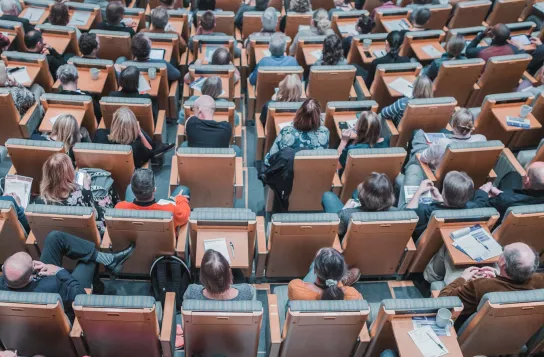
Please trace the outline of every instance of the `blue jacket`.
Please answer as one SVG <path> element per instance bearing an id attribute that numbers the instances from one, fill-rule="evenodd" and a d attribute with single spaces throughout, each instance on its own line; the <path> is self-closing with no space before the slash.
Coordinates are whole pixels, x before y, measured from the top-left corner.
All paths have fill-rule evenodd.
<path id="1" fill-rule="evenodd" d="M 445 61 L 454 60 L 460 60 L 467 59 L 467 57 L 463 55 L 458 56 L 456 57 L 452 57 L 447 53 L 443 53 L 441 57 L 434 60 L 432 62 L 425 70 L 426 75 L 430 78 L 428 79 L 434 80 L 437 76 L 442 63 Z"/>
<path id="2" fill-rule="evenodd" d="M 298 66 L 298 62 L 295 58 L 291 56 L 287 56 L 283 55 L 284 56 L 276 56 L 266 57 L 262 58 L 259 62 L 255 67 L 254 71 L 250 74 L 249 80 L 251 85 L 256 85 L 257 77 L 258 73 L 258 69 L 260 66 L 264 67 L 269 66 L 267 67 L 276 66 Z"/>
<path id="3" fill-rule="evenodd" d="M 24 209 L 17 204 L 15 199 L 13 197 L 9 196 L 0 196 L 0 200 L 12 202 L 15 208 L 16 214 L 17 212 L 18 219 L 21 224 L 26 232 L 27 233 L 31 232 L 30 231 L 29 223 L 28 222 L 24 212 Z"/>

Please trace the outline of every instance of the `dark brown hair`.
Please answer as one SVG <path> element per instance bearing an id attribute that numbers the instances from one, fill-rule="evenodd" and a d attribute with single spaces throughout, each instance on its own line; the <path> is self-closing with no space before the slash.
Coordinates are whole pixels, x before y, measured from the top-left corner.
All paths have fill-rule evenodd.
<path id="1" fill-rule="evenodd" d="M 138 60 L 143 60 L 149 57 L 151 50 L 151 46 L 150 42 L 144 33 L 139 32 L 135 35 L 132 40 L 131 49 L 133 56 Z"/>
<path id="2" fill-rule="evenodd" d="M 232 284 L 233 278 L 229 263 L 222 254 L 214 250 L 211 249 L 206 251 L 202 259 L 200 271 L 200 282 L 209 293 L 214 294 L 218 294 L 223 293 L 229 289 Z"/>
<path id="3" fill-rule="evenodd" d="M 49 21 L 52 25 L 65 26 L 69 23 L 69 14 L 67 6 L 63 3 L 59 2 L 55 2 L 50 11 L 49 20 Z"/>
<path id="4" fill-rule="evenodd" d="M 394 189 L 389 179 L 385 174 L 372 172 L 365 181 L 358 186 L 358 197 L 363 208 L 368 211 L 384 211 L 389 209 L 395 202 Z"/>
<path id="5" fill-rule="evenodd" d="M 140 70 L 135 66 L 129 66 L 122 70 L 119 76 L 119 84 L 122 88 L 123 92 L 131 93 L 138 92 L 139 80 Z"/>
<path id="6" fill-rule="evenodd" d="M 295 117 L 293 121 L 293 127 L 298 130 L 304 132 L 315 131 L 319 128 L 321 124 L 320 120 L 321 108 L 319 103 L 315 98 L 310 98 L 305 101 L 297 111 Z"/>
<path id="7" fill-rule="evenodd" d="M 204 30 L 209 31 L 214 29 L 215 25 L 215 16 L 213 12 L 209 10 L 203 13 L 200 19 L 200 25 Z"/>
<path id="8" fill-rule="evenodd" d="M 376 113 L 369 111 L 365 111 L 361 113 L 361 114 L 355 126 L 357 137 L 355 140 L 355 144 L 362 143 L 366 143 L 373 147 L 377 143 L 380 138 L 381 130 L 381 124 L 379 119 Z"/>
<path id="9" fill-rule="evenodd" d="M 115 25 L 120 23 L 124 16 L 125 10 L 124 6 L 120 3 L 116 1 L 115 2 L 111 2 L 107 5 L 106 10 L 106 17 L 107 23 L 111 25 Z"/>

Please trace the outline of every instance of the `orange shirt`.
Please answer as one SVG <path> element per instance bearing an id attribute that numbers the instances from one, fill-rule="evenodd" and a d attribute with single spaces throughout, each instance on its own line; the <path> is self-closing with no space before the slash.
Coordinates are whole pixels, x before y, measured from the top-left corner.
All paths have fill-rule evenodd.
<path id="1" fill-rule="evenodd" d="M 291 281 L 288 285 L 288 296 L 289 300 L 321 300 L 322 293 L 317 292 L 308 287 L 308 284 L 299 279 L 296 279 Z M 357 300 L 362 299 L 362 295 L 358 291 L 352 287 L 344 287 L 340 282 L 338 286 L 342 288 L 344 292 L 344 300 Z"/>
<path id="2" fill-rule="evenodd" d="M 190 208 L 188 200 L 185 196 L 179 195 L 175 197 L 175 203 L 170 204 L 162 205 L 155 203 L 145 206 L 138 205 L 132 202 L 123 201 L 118 203 L 115 207 L 117 209 L 145 210 L 149 210 L 168 211 L 172 212 L 174 216 L 174 222 L 176 227 L 184 225 L 187 223 L 190 215 Z"/>

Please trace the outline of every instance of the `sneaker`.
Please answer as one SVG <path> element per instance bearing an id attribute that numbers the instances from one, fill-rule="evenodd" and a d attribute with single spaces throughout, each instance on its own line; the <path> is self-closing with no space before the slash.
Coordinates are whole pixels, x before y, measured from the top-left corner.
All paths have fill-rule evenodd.
<path id="1" fill-rule="evenodd" d="M 153 156 L 157 156 L 169 151 L 175 147 L 175 144 L 171 143 L 158 143 L 153 151 Z"/>
<path id="2" fill-rule="evenodd" d="M 358 268 L 354 267 L 349 269 L 348 272 L 347 276 L 342 279 L 342 282 L 344 286 L 351 286 L 355 284 L 359 280 L 361 276 L 361 272 Z"/>

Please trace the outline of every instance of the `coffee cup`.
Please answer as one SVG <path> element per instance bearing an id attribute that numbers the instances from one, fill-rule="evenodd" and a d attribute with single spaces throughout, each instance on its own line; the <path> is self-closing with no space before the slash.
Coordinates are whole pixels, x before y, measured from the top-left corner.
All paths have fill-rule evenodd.
<path id="1" fill-rule="evenodd" d="M 368 50 L 370 47 L 372 43 L 372 39 L 364 39 L 363 42 L 363 48 L 364 50 Z"/>
<path id="2" fill-rule="evenodd" d="M 96 68 L 91 68 L 90 71 L 91 79 L 93 80 L 97 80 L 99 76 L 100 70 Z"/>
<path id="3" fill-rule="evenodd" d="M 452 315 L 451 311 L 445 308 L 440 308 L 437 313 L 436 318 L 436 324 L 438 327 L 445 328 L 449 326 L 453 326 L 455 322 L 451 319 Z"/>
<path id="4" fill-rule="evenodd" d="M 531 111 L 532 111 L 532 107 L 528 105 L 522 105 L 520 111 L 520 117 L 522 118 L 526 118 Z"/>
<path id="5" fill-rule="evenodd" d="M 148 71 L 148 75 L 151 80 L 155 79 L 157 74 L 156 72 L 156 68 L 149 68 Z"/>

